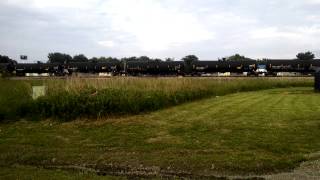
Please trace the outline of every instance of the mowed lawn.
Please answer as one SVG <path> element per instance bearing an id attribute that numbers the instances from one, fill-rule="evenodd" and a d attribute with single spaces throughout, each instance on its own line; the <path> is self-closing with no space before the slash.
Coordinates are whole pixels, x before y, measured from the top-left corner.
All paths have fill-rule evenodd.
<path id="1" fill-rule="evenodd" d="M 72 166 L 92 168 L 108 174 L 114 171 L 144 170 L 154 172 L 160 176 L 169 174 L 216 175 L 240 175 L 272 173 L 289 170 L 297 166 L 303 161 L 313 158 L 320 158 L 309 154 L 320 151 L 320 94 L 314 93 L 312 88 L 288 88 L 242 93 L 238 93 L 220 97 L 215 97 L 170 108 L 148 114 L 126 117 L 113 117 L 96 120 L 80 120 L 73 122 L 63 123 L 49 120 L 36 122 L 28 121 L 21 121 L 13 123 L 0 124 L 0 166 L 8 168 L 17 166 L 38 167 L 68 167 Z M 10 171 L 14 174 L 15 170 L 0 170 L 0 178 L 7 176 Z"/>

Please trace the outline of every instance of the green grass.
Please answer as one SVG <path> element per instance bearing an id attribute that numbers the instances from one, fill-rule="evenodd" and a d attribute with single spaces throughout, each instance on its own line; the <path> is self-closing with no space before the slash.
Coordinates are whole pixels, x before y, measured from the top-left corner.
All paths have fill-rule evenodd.
<path id="1" fill-rule="evenodd" d="M 137 78 L 122 78 L 100 79 L 72 79 L 62 80 L 51 79 L 42 81 L 0 81 L 0 97 L 5 99 L 0 101 L 3 107 L 9 107 L 10 111 L 3 111 L 3 119 L 9 119 L 10 116 L 25 117 L 33 119 L 39 118 L 54 118 L 60 120 L 72 120 L 85 117 L 93 118 L 102 117 L 113 115 L 130 115 L 153 111 L 188 102 L 214 96 L 220 96 L 237 92 L 251 91 L 274 88 L 287 87 L 312 86 L 312 78 L 228 78 Z M 34 101 L 30 99 L 31 86 L 35 84 L 42 84 L 47 86 L 47 95 Z M 15 94 L 10 91 L 17 89 Z"/>
<path id="2" fill-rule="evenodd" d="M 74 165 L 95 168 L 108 173 L 123 170 L 129 171 L 133 169 L 147 167 L 152 168 L 161 175 L 173 172 L 178 173 L 189 172 L 194 175 L 231 174 L 262 174 L 289 170 L 299 165 L 303 161 L 308 159 L 308 154 L 320 151 L 320 95 L 313 92 L 313 88 L 290 88 L 286 89 L 277 89 L 254 92 L 238 93 L 221 97 L 211 98 L 142 115 L 104 119 L 61 123 L 54 121 L 27 122 L 23 121 L 0 125 L 0 166 L 7 167 L 17 165 L 40 166 L 57 166 Z"/>

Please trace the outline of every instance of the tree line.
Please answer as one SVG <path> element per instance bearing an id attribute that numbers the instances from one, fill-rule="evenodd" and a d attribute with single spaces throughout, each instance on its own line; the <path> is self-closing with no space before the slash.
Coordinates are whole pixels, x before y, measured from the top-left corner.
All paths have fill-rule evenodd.
<path id="1" fill-rule="evenodd" d="M 90 62 L 95 63 L 99 62 L 102 63 L 106 62 L 108 63 L 126 61 L 126 62 L 131 61 L 138 61 L 142 62 L 157 61 L 163 61 L 162 59 L 156 58 L 154 59 L 147 56 L 142 56 L 138 57 L 132 56 L 134 57 L 127 57 L 119 59 L 114 57 L 95 57 L 88 59 L 85 55 L 81 54 L 73 56 L 73 57 L 67 54 L 56 52 L 54 53 L 49 53 L 48 58 L 48 63 L 61 63 L 80 62 Z M 166 58 L 165 61 L 174 61 L 174 59 L 172 58 Z"/>
<path id="2" fill-rule="evenodd" d="M 16 61 L 12 59 L 7 56 L 4 55 L 0 55 L 0 63 L 16 63 Z"/>
<path id="3" fill-rule="evenodd" d="M 175 59 L 171 58 L 167 58 L 164 60 L 157 58 L 149 58 L 148 56 L 132 57 L 127 57 L 119 59 L 114 57 L 94 57 L 89 59 L 84 55 L 82 54 L 76 55 L 72 57 L 71 55 L 63 53 L 57 52 L 53 52 L 55 53 L 49 53 L 48 55 L 48 59 L 47 63 L 67 63 L 78 62 L 107 63 L 111 63 L 136 61 L 143 62 L 152 62 L 152 61 L 156 62 L 167 61 L 165 62 L 175 61 Z M 240 61 L 255 60 L 239 54 L 237 54 L 219 59 L 219 61 Z M 308 51 L 309 52 L 303 52 L 299 53 L 296 55 L 296 59 L 303 60 L 312 60 L 316 57 L 315 56 L 312 52 Z M 185 62 L 188 65 L 193 64 L 191 63 L 195 61 L 199 61 L 198 57 L 194 55 L 190 55 L 183 57 L 181 60 Z M 11 59 L 7 56 L 0 55 L 0 63 L 16 63 L 16 61 Z"/>
<path id="4" fill-rule="evenodd" d="M 128 62 L 133 61 L 148 62 L 153 61 L 157 62 L 166 61 L 174 61 L 174 59 L 172 58 L 167 58 L 164 60 L 157 58 L 153 59 L 146 56 L 134 57 L 136 56 L 122 58 L 120 59 L 112 57 L 98 57 L 100 58 L 94 57 L 90 59 L 89 59 L 84 55 L 82 54 L 71 57 L 70 55 L 56 52 L 57 53 L 49 53 L 48 58 L 48 63 L 59 63 L 80 62 L 94 62 L 92 63 L 101 62 L 120 62 L 124 61 Z M 242 61 L 255 60 L 239 54 L 235 54 L 231 56 L 218 59 L 220 61 Z M 312 60 L 316 57 L 315 56 L 312 52 L 308 51 L 307 52 L 303 52 L 299 53 L 296 55 L 296 59 L 301 60 Z M 190 55 L 183 57 L 181 60 L 185 62 L 186 64 L 190 64 L 194 61 L 199 61 L 198 57 L 194 55 Z"/>

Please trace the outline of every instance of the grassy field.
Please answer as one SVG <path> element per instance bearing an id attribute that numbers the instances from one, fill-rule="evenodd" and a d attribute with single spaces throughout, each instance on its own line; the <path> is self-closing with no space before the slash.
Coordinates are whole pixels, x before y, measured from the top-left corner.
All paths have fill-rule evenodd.
<path id="1" fill-rule="evenodd" d="M 50 118 L 67 121 L 85 117 L 93 118 L 118 115 L 123 115 L 136 114 L 153 111 L 195 100 L 238 92 L 251 91 L 274 88 L 287 87 L 312 86 L 312 78 L 208 78 L 122 78 L 100 79 L 86 79 L 73 78 L 64 80 L 58 79 L 21 81 L 0 80 L 0 120 L 7 120 L 18 119 L 22 117 L 31 119 Z M 45 85 L 47 88 L 47 95 L 34 101 L 30 97 L 32 85 Z"/>
<path id="2" fill-rule="evenodd" d="M 36 122 L 24 121 L 0 124 L 0 166 L 8 168 L 18 166 L 72 169 L 91 168 L 106 174 L 124 174 L 168 176 L 172 175 L 200 177 L 202 175 L 242 175 L 271 173 L 289 170 L 295 167 L 303 161 L 310 159 L 309 154 L 320 150 L 320 95 L 313 92 L 313 88 L 291 88 L 239 93 L 223 96 L 210 98 L 146 114 L 95 120 L 81 120 L 63 123 L 50 120 Z M 28 171 L 24 169 L 16 171 Z M 4 173 L 0 173 L 2 177 Z"/>

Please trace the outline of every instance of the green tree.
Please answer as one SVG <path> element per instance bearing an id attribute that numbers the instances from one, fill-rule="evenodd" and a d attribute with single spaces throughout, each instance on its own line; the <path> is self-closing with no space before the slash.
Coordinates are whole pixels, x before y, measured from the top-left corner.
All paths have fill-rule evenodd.
<path id="1" fill-rule="evenodd" d="M 153 61 L 158 62 L 162 62 L 162 59 L 156 58 L 157 59 L 153 59 Z"/>
<path id="2" fill-rule="evenodd" d="M 48 63 L 68 63 L 72 61 L 72 57 L 70 55 L 57 52 L 53 53 L 49 53 L 48 56 Z"/>
<path id="3" fill-rule="evenodd" d="M 6 74 L 7 73 L 13 72 L 15 70 L 15 66 L 17 63 L 17 61 L 10 59 L 8 56 L 0 55 L 0 63 L 6 63 L 6 65 L 1 65 L 0 68 L 0 73 L 4 73 L 7 75 L 9 74 Z"/>
<path id="4" fill-rule="evenodd" d="M 143 62 L 147 62 L 152 60 L 147 56 L 142 56 L 137 59 L 137 60 Z"/>
<path id="5" fill-rule="evenodd" d="M 0 63 L 9 63 L 13 61 L 7 56 L 0 55 Z"/>
<path id="6" fill-rule="evenodd" d="M 96 63 L 97 63 L 99 59 L 96 57 L 91 57 L 93 58 L 89 59 L 89 62 Z"/>
<path id="7" fill-rule="evenodd" d="M 316 57 L 315 56 L 312 52 L 308 51 L 309 52 L 302 52 L 297 54 L 296 57 L 300 60 L 312 60 Z"/>
<path id="8" fill-rule="evenodd" d="M 166 58 L 165 61 L 168 62 L 173 62 L 174 60 L 174 58 Z"/>
<path id="9" fill-rule="evenodd" d="M 190 65 L 195 61 L 199 61 L 199 58 L 197 56 L 193 55 L 187 55 L 189 56 L 185 56 L 185 57 L 181 59 L 185 62 L 186 65 Z"/>
<path id="10" fill-rule="evenodd" d="M 134 57 L 130 57 L 128 58 L 126 57 L 121 59 L 121 61 L 131 62 L 130 61 L 132 62 L 133 61 L 145 62 L 154 61 L 152 59 L 147 56 L 142 56 L 138 57 L 132 56 Z"/>
<path id="11" fill-rule="evenodd" d="M 97 59 L 97 62 L 104 63 L 113 63 L 118 62 L 120 61 L 116 58 L 110 57 L 101 57 Z"/>
<path id="12" fill-rule="evenodd" d="M 85 55 L 81 54 L 77 55 L 75 55 L 72 60 L 72 62 L 88 62 L 89 61 L 87 57 Z"/>
<path id="13" fill-rule="evenodd" d="M 138 58 L 134 56 L 132 57 L 125 57 L 120 60 L 123 61 L 128 62 L 133 61 L 137 61 L 138 59 Z"/>
<path id="14" fill-rule="evenodd" d="M 227 58 L 227 61 L 242 61 L 248 59 L 246 57 L 239 54 L 234 54 L 236 55 L 233 55 Z"/>
<path id="15" fill-rule="evenodd" d="M 237 61 L 241 61 L 254 60 L 252 59 L 239 54 L 235 54 L 235 55 L 230 56 L 224 59 L 227 61 L 234 61 L 232 62 Z"/>
<path id="16" fill-rule="evenodd" d="M 192 71 L 192 63 L 196 61 L 199 61 L 199 58 L 197 56 L 193 55 L 187 55 L 189 56 L 185 56 L 185 57 L 181 59 L 183 60 L 185 65 L 183 66 L 185 66 L 184 69 L 185 67 L 184 71 L 185 73 L 190 74 Z"/>

